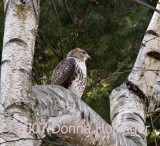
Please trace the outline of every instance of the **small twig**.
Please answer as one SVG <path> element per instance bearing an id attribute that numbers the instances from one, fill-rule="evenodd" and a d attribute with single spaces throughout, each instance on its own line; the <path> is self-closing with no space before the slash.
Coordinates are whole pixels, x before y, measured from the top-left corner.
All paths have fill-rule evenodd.
<path id="1" fill-rule="evenodd" d="M 153 121 L 154 126 L 159 120 L 160 118 L 160 112 Z"/>
<path id="2" fill-rule="evenodd" d="M 10 142 L 14 142 L 22 140 L 41 140 L 47 143 L 53 144 L 55 144 L 44 139 L 38 134 L 36 135 L 39 136 L 40 139 L 28 138 L 21 138 L 14 140 L 7 141 L 7 139 L 5 142 L 1 142 L 0 144 L 9 143 Z M 8 114 L 10 113 L 0 113 L 0 115 L 2 115 L 13 118 L 14 119 L 18 122 L 19 122 L 27 126 L 29 126 L 27 124 L 21 121 L 14 117 L 13 116 L 13 115 Z"/>
<path id="3" fill-rule="evenodd" d="M 27 124 L 14 117 L 13 116 L 13 115 L 8 114 L 10 113 L 0 113 L 2 115 L 13 118 L 14 119 L 18 122 L 24 125 L 25 125 Z"/>
<path id="4" fill-rule="evenodd" d="M 67 11 L 74 25 L 76 25 L 76 22 L 74 20 L 70 11 L 70 9 L 67 4 L 67 0 L 65 0 L 64 3 Z"/>
<path id="5" fill-rule="evenodd" d="M 16 118 L 12 115 L 6 112 L 7 113 L 0 113 L 0 115 L 3 115 L 11 118 L 16 120 L 18 122 L 24 125 L 29 126 L 28 124 L 23 122 Z"/>
<path id="6" fill-rule="evenodd" d="M 34 77 L 37 82 L 37 83 L 41 84 L 41 73 L 40 75 L 41 70 L 39 68 L 36 64 L 37 63 L 33 62 L 33 66 L 37 69 L 38 75 L 40 80 L 36 80 L 38 79 L 33 75 L 33 71 L 32 74 L 33 78 Z"/>
<path id="7" fill-rule="evenodd" d="M 147 69 L 138 67 L 133 67 L 136 68 L 140 68 L 138 69 L 126 70 L 122 72 L 118 71 L 122 68 L 118 68 L 113 74 L 106 78 L 103 79 L 106 80 L 110 80 L 111 77 L 117 75 L 118 76 L 122 74 L 131 72 L 134 71 L 132 72 L 139 71 L 148 71 L 159 72 L 160 70 Z"/>
<path id="8" fill-rule="evenodd" d="M 160 118 L 160 114 L 157 116 L 156 117 L 153 121 L 153 125 L 154 125 L 158 122 Z M 151 122 L 149 128 L 150 126 L 150 132 L 147 137 L 147 141 L 149 141 L 151 136 L 152 130 L 151 132 L 152 124 Z M 157 138 L 158 140 L 158 138 L 160 135 L 160 133 Z"/>
<path id="9" fill-rule="evenodd" d="M 139 70 L 134 70 L 134 69 L 130 71 L 142 71 L 142 70 L 145 71 L 156 71 L 156 72 L 160 71 L 160 70 L 149 69 L 138 67 L 133 67 L 136 68 L 141 69 Z"/>
<path id="10" fill-rule="evenodd" d="M 36 135 L 44 142 L 51 144 L 55 144 L 55 143 L 51 141 L 51 142 L 47 140 L 46 140 L 43 138 L 38 134 Z"/>
<path id="11" fill-rule="evenodd" d="M 101 39 L 106 32 L 108 27 L 107 22 L 106 24 L 103 29 L 103 30 L 100 34 L 98 38 L 97 42 L 95 42 L 95 43 L 90 50 L 90 53 L 93 53 L 96 49 L 98 46 Z"/>
<path id="12" fill-rule="evenodd" d="M 30 138 L 18 138 L 20 139 L 11 140 L 7 140 L 4 142 L 0 142 L 0 146 L 2 144 L 13 142 L 25 140 L 40 140 L 42 139 Z"/>
<path id="13" fill-rule="evenodd" d="M 61 52 L 64 59 L 64 54 L 63 49 L 62 40 L 61 36 L 62 38 L 61 31 L 60 25 L 61 27 L 60 22 L 57 10 L 54 0 L 51 0 L 53 5 L 54 10 L 55 12 L 58 25 L 58 29 L 59 37 Z"/>
<path id="14" fill-rule="evenodd" d="M 146 41 L 144 42 L 147 43 L 152 40 L 158 38 L 157 36 L 153 38 Z"/>
<path id="15" fill-rule="evenodd" d="M 0 145 L 6 143 L 20 141 L 21 140 L 41 140 L 47 143 L 54 144 L 54 143 L 44 139 L 37 133 L 37 136 L 40 137 L 36 139 L 34 138 L 21 138 L 14 140 L 7 141 L 7 139 L 5 142 L 1 142 Z M 13 115 L 11 115 L 8 113 L 0 113 L 0 115 L 4 115 L 5 116 L 10 117 L 23 124 L 27 126 L 29 126 L 27 124 L 17 119 L 18 118 L 13 117 Z M 41 139 L 39 139 L 39 138 L 40 138 Z"/>
<path id="16" fill-rule="evenodd" d="M 58 54 L 52 47 L 49 42 L 46 38 L 45 36 L 44 38 L 44 34 L 43 36 L 40 31 L 38 33 L 40 37 L 51 51 L 59 58 L 62 59 L 62 57 L 58 55 Z"/>
<path id="17" fill-rule="evenodd" d="M 124 72 L 120 73 L 122 72 L 118 72 L 127 64 L 129 64 L 127 63 L 131 61 L 131 58 L 129 57 L 127 57 L 119 66 L 117 70 L 110 75 L 110 76 L 105 79 L 106 80 L 110 80 L 111 77 L 117 75 L 115 74 L 120 74 L 118 75 L 125 73 L 126 71 Z M 131 71 L 130 69 L 129 73 Z M 127 73 L 128 71 L 127 69 Z"/>
<path id="18" fill-rule="evenodd" d="M 70 7 L 71 7 L 76 0 L 72 0 L 70 3 Z"/>
<path id="19" fill-rule="evenodd" d="M 142 41 L 141 47 L 146 46 L 146 44 L 150 41 L 155 39 L 159 37 L 157 36 L 153 38 L 145 41 L 144 44 Z"/>
<path id="20" fill-rule="evenodd" d="M 84 15 L 83 20 L 77 32 L 78 32 L 78 36 L 80 32 L 81 34 L 83 32 L 83 28 L 87 17 L 93 5 L 96 1 L 97 0 L 90 0 L 87 7 Z"/>
<path id="21" fill-rule="evenodd" d="M 152 6 L 142 1 L 138 0 L 132 0 L 135 1 L 137 3 L 138 3 L 145 6 L 146 7 L 154 11 L 155 11 L 160 14 L 160 10 L 159 10 Z"/>
<path id="22" fill-rule="evenodd" d="M 153 123 L 152 116 L 150 116 L 151 123 L 152 125 L 153 133 L 155 133 L 155 129 Z M 157 146 L 157 142 L 155 134 L 154 136 L 155 146 Z"/>
<path id="23" fill-rule="evenodd" d="M 40 86 L 41 84 L 34 74 L 33 73 L 32 71 L 32 75 L 33 79 L 37 82 L 35 83 L 38 83 Z"/>

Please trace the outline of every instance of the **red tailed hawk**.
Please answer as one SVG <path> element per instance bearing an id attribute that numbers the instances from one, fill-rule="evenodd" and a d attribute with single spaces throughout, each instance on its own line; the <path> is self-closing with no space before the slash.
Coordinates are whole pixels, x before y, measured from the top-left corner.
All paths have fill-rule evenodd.
<path id="1" fill-rule="evenodd" d="M 85 89 L 86 85 L 86 76 L 87 78 L 86 71 L 86 60 L 90 58 L 91 58 L 87 53 L 87 52 L 79 48 L 75 48 L 77 49 L 74 49 L 67 54 L 66 58 L 61 61 L 54 70 L 52 76 L 51 84 L 60 85 L 64 87 L 70 91 L 71 92 L 75 94 L 79 97 L 81 98 L 82 95 Z"/>

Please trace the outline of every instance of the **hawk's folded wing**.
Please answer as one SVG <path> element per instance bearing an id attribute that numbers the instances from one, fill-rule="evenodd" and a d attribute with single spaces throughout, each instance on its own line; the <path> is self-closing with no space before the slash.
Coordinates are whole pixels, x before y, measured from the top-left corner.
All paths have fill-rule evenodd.
<path id="1" fill-rule="evenodd" d="M 66 58 L 60 62 L 54 70 L 52 75 L 51 84 L 60 85 L 67 85 L 68 87 L 69 83 L 70 81 L 71 83 L 71 78 L 69 77 L 73 77 L 74 73 L 75 73 L 76 63 L 74 58 Z"/>

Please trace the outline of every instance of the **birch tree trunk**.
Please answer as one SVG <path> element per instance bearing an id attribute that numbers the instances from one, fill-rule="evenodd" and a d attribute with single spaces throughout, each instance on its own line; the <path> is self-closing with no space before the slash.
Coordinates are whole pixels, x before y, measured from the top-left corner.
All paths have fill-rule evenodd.
<path id="1" fill-rule="evenodd" d="M 30 102 L 32 102 L 32 99 L 30 95 L 31 91 L 31 76 L 32 66 L 34 51 L 35 39 L 37 31 L 39 15 L 39 8 L 40 4 L 39 0 L 4 0 L 5 22 L 5 26 L 3 44 L 2 62 L 1 71 L 1 105 L 2 103 L 1 114 L 2 114 L 1 121 L 4 129 L 0 135 L 0 142 L 10 146 L 14 145 L 19 146 L 31 146 L 38 142 L 30 139 L 35 138 L 35 136 L 28 133 L 26 129 L 28 127 L 23 123 L 32 122 L 33 119 L 31 111 Z M 3 118 L 5 121 L 4 123 Z"/>
<path id="2" fill-rule="evenodd" d="M 159 85 L 160 77 L 159 73 L 160 69 L 160 37 L 159 39 L 160 33 L 160 14 L 155 11 L 146 32 L 137 58 L 134 66 L 126 82 L 125 82 L 119 87 L 112 91 L 110 98 L 111 114 L 112 126 L 125 127 L 123 126 L 129 125 L 138 129 L 138 127 L 145 128 L 145 124 L 146 118 L 147 113 L 157 112 L 159 110 L 160 100 L 160 87 Z M 146 145 L 146 133 L 144 132 L 140 133 L 138 132 L 136 137 L 128 134 L 126 129 L 125 136 L 134 141 L 139 145 Z M 160 11 L 160 1 L 159 1 L 156 8 Z"/>

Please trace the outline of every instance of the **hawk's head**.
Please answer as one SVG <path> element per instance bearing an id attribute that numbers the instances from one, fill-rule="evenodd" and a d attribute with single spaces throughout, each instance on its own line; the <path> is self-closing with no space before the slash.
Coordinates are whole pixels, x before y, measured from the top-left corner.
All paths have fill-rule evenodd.
<path id="1" fill-rule="evenodd" d="M 87 52 L 79 48 L 78 48 L 71 50 L 67 55 L 67 57 L 73 57 L 78 59 L 82 61 L 86 61 L 87 59 L 91 59 L 91 58 L 87 53 Z"/>

